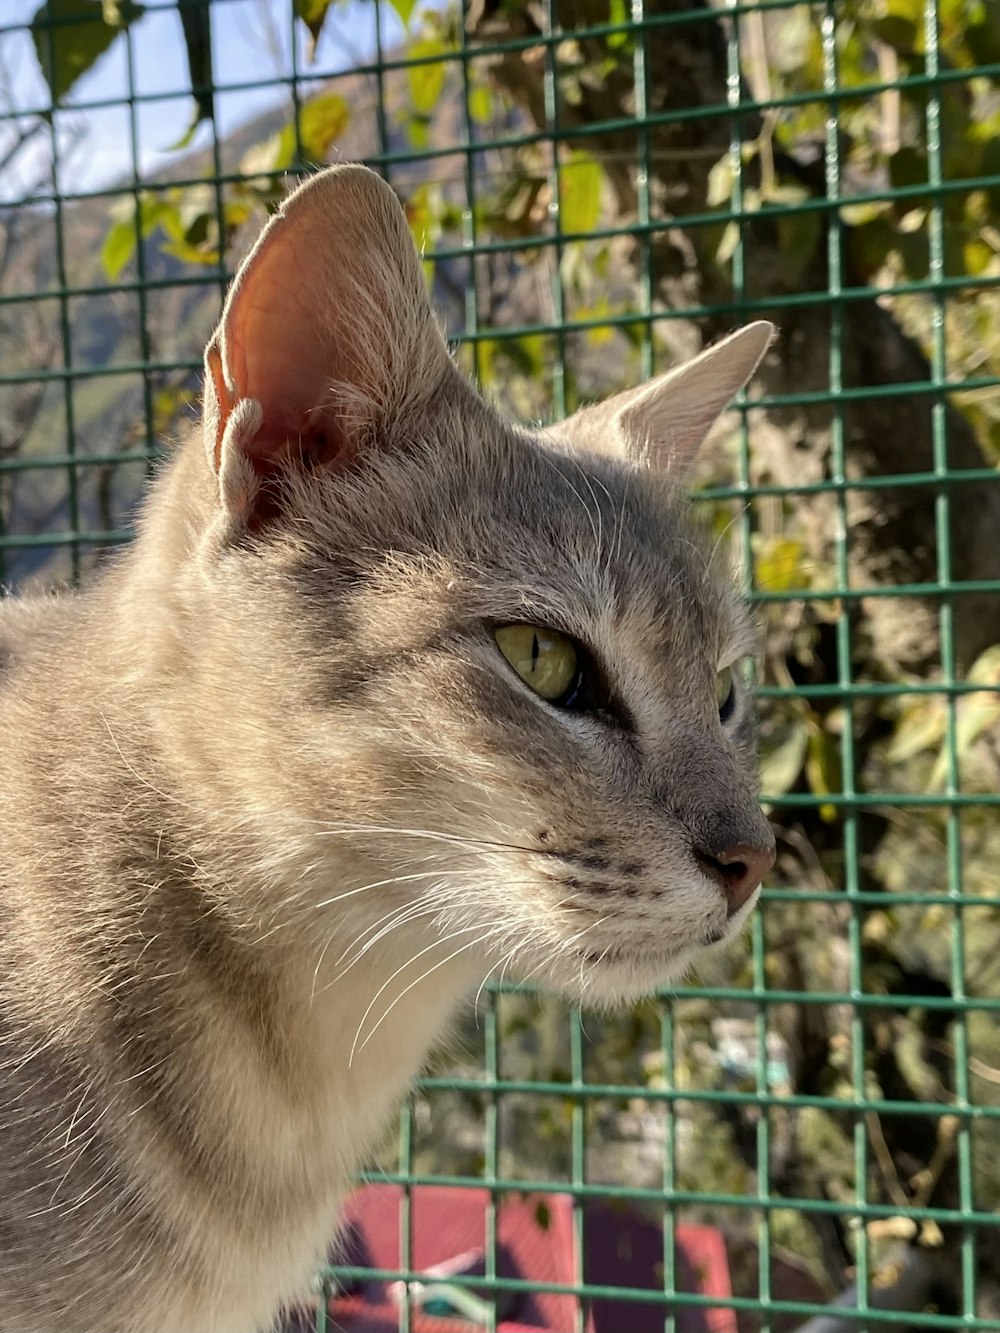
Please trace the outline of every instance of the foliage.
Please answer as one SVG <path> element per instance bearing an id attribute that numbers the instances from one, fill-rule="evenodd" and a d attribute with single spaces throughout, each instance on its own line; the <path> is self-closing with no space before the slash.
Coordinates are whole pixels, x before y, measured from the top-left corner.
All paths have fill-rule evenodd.
<path id="1" fill-rule="evenodd" d="M 102 5 L 101 0 L 43 0 L 32 21 L 32 35 L 39 64 L 56 103 L 64 99 L 77 81 L 111 45 L 121 30 L 143 14 L 143 7 L 135 3 L 121 4 L 110 0 Z"/>

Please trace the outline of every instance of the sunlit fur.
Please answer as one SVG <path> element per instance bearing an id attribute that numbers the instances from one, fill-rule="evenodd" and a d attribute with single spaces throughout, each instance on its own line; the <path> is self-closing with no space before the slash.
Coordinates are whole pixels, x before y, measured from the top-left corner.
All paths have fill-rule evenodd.
<path id="1" fill-rule="evenodd" d="M 489 978 L 524 978 L 588 1003 L 622 1002 L 679 976 L 699 948 L 739 929 L 750 905 L 730 921 L 721 889 L 698 869 L 694 846 L 767 840 L 758 807 L 747 700 L 721 725 L 715 675 L 753 644 L 741 603 L 690 527 L 675 472 L 654 472 L 630 462 L 618 410 L 593 411 L 546 433 L 505 424 L 457 375 L 413 277 L 420 267 L 385 187 L 331 173 L 329 255 L 299 257 L 333 316 L 315 327 L 316 356 L 350 355 L 328 375 L 324 407 L 350 439 L 350 465 L 282 468 L 266 523 L 251 523 L 262 482 L 246 458 L 269 401 L 248 397 L 233 368 L 234 304 L 210 352 L 206 434 L 184 442 L 153 488 L 135 544 L 95 588 L 80 596 L 7 604 L 0 613 L 2 761 L 0 777 L 0 1331 L 97 1330 L 118 1333 L 251 1333 L 302 1292 L 334 1229 L 339 1200 L 449 1017 Z M 617 719 L 561 710 L 535 696 L 497 651 L 494 626 L 524 620 L 572 635 L 603 668 L 621 708 Z M 664 441 L 636 428 L 635 450 L 693 453 L 686 435 Z M 720 378 L 723 402 L 750 373 L 763 345 Z M 281 318 L 317 320 L 305 282 Z M 294 236 L 294 212 L 268 235 Z M 648 420 L 669 420 L 669 399 Z"/>

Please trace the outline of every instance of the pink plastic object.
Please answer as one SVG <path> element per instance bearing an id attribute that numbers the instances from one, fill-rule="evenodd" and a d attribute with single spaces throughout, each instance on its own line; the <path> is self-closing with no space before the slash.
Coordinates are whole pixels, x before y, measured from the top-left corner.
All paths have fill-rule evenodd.
<path id="1" fill-rule="evenodd" d="M 497 1276 L 554 1285 L 575 1286 L 583 1279 L 590 1285 L 663 1291 L 663 1243 L 661 1229 L 627 1207 L 587 1201 L 584 1206 L 584 1274 L 577 1273 L 574 1262 L 573 1205 L 569 1195 L 504 1196 L 496 1209 Z M 457 1271 L 470 1276 L 484 1272 L 488 1190 L 416 1185 L 411 1189 L 410 1268 L 434 1281 Z M 347 1225 L 336 1259 L 345 1266 L 395 1270 L 402 1267 L 400 1246 L 402 1186 L 372 1184 L 354 1193 L 345 1209 Z M 732 1295 L 724 1239 L 715 1227 L 677 1226 L 675 1275 L 677 1290 L 725 1299 Z M 329 1313 L 334 1327 L 344 1333 L 398 1333 L 402 1284 L 362 1280 L 330 1301 Z M 513 1291 L 499 1294 L 497 1333 L 571 1333 L 576 1327 L 576 1298 L 570 1294 Z M 610 1297 L 591 1300 L 586 1333 L 663 1333 L 664 1306 L 659 1302 L 643 1303 Z M 674 1307 L 677 1333 L 738 1333 L 734 1311 L 709 1305 Z M 461 1318 L 430 1314 L 411 1304 L 412 1333 L 481 1333 L 482 1326 Z"/>

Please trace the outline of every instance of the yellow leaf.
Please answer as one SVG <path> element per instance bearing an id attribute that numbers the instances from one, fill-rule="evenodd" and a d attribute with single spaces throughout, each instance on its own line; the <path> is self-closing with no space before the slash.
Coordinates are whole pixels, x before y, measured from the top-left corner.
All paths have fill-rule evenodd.
<path id="1" fill-rule="evenodd" d="M 560 172 L 559 220 L 562 232 L 568 234 L 588 233 L 594 230 L 600 218 L 603 186 L 603 171 L 599 164 L 590 154 L 580 150 L 573 150 Z"/>
<path id="2" fill-rule="evenodd" d="M 333 92 L 327 92 L 309 100 L 300 111 L 300 138 L 303 156 L 312 161 L 319 163 L 325 161 L 330 148 L 349 125 L 351 117 L 348 105 L 343 97 Z"/>
<path id="3" fill-rule="evenodd" d="M 468 108 L 471 119 L 478 124 L 488 124 L 492 118 L 493 112 L 493 98 L 491 89 L 487 84 L 483 83 L 474 86 L 470 91 L 468 101 Z"/>
<path id="4" fill-rule="evenodd" d="M 414 110 L 421 116 L 429 116 L 437 107 L 443 90 L 446 74 L 446 65 L 439 59 L 432 58 L 448 55 L 451 49 L 440 38 L 430 37 L 411 43 L 408 52 L 408 61 L 424 61 L 428 63 L 408 64 L 407 71 L 411 102 Z"/>
<path id="5" fill-rule="evenodd" d="M 715 208 L 730 204 L 734 177 L 731 155 L 728 152 L 714 164 L 709 173 L 706 201 L 710 207 Z"/>
<path id="6" fill-rule="evenodd" d="M 807 588 L 810 584 L 810 577 L 802 562 L 807 549 L 802 541 L 787 537 L 761 538 L 754 542 L 755 571 L 757 586 L 768 592 L 783 592 L 796 588 Z"/>
<path id="7" fill-rule="evenodd" d="M 817 795 L 826 795 L 838 793 L 842 790 L 842 775 L 839 749 L 833 737 L 826 731 L 817 715 L 810 709 L 807 722 L 808 739 L 805 771 L 810 790 Z M 835 805 L 824 803 L 819 808 L 819 813 L 824 822 L 831 823 L 836 820 L 837 812 Z"/>

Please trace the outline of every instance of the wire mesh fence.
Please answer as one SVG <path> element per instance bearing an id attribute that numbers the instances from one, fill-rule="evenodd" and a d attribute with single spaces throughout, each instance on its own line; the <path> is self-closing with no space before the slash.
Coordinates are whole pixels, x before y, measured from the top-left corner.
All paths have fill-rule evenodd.
<path id="1" fill-rule="evenodd" d="M 369 2 L 182 0 L 135 6 L 86 0 L 13 1 L 0 22 L 0 338 L 0 581 L 15 589 L 84 578 L 123 540 L 158 452 L 196 410 L 200 353 L 244 238 L 281 196 L 288 176 L 337 158 L 367 160 L 400 192 L 459 359 L 515 416 L 548 419 L 669 365 L 724 329 L 761 314 L 778 322 L 782 340 L 706 460 L 697 501 L 738 562 L 765 634 L 758 672 L 764 793 L 782 849 L 748 942 L 692 980 L 627 1015 L 578 1015 L 515 985 L 491 985 L 402 1112 L 398 1137 L 367 1173 L 385 1217 L 360 1211 L 311 1321 L 318 1328 L 648 1330 L 796 1329 L 851 1285 L 855 1328 L 1000 1329 L 1000 1001 L 997 790 L 1000 771 L 1000 19 L 991 0 L 855 0 L 704 5 L 685 0 L 477 3 L 455 8 Z M 428 1233 L 465 1217 L 452 1248 L 469 1259 L 428 1279 Z"/>

